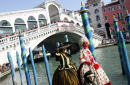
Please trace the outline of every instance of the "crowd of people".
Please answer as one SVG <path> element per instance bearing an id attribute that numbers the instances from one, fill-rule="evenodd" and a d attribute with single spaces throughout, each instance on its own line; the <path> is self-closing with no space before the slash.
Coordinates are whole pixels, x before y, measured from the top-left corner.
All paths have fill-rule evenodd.
<path id="1" fill-rule="evenodd" d="M 0 74 L 10 70 L 10 66 L 9 63 L 4 64 L 6 63 L 2 64 L 4 65 L 0 65 Z"/>
<path id="2" fill-rule="evenodd" d="M 68 22 L 70 21 L 64 21 L 58 20 L 60 21 L 55 21 L 47 24 L 47 23 L 39 26 L 42 27 L 52 24 L 59 22 L 62 23 L 74 23 L 72 21 Z M 29 27 L 26 31 L 25 29 L 21 30 L 21 32 L 31 31 L 31 30 L 39 28 L 38 27 L 38 26 L 34 24 L 33 27 Z M 6 37 L 8 37 L 12 35 L 18 34 L 19 33 L 15 32 L 11 34 L 6 34 L 5 38 Z M 4 38 L 4 36 L 2 35 L 0 35 L 0 39 Z"/>

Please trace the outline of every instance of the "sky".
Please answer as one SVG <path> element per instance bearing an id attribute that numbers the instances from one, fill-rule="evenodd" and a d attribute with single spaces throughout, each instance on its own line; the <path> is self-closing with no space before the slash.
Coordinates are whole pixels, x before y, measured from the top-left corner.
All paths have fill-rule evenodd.
<path id="1" fill-rule="evenodd" d="M 7 12 L 21 10 L 31 9 L 45 1 L 48 1 L 46 0 L 2 0 L 0 4 L 0 13 L 3 12 Z M 85 4 L 87 0 L 56 0 L 58 3 L 62 5 L 62 9 L 73 10 L 75 11 L 80 10 L 81 6 L 81 1 L 82 1 L 84 5 L 85 5 Z M 104 1 L 105 4 L 107 4 L 112 0 L 101 0 Z"/>

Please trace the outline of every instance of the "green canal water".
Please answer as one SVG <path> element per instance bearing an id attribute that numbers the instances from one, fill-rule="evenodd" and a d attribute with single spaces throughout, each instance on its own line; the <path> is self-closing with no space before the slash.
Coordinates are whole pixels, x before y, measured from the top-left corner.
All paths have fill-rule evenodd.
<path id="1" fill-rule="evenodd" d="M 126 77 L 123 75 L 122 74 L 121 66 L 120 61 L 118 50 L 117 46 L 110 46 L 112 47 L 107 47 L 103 48 L 95 49 L 97 60 L 97 61 L 104 70 L 109 78 L 111 82 L 112 85 L 128 85 Z M 35 63 L 36 73 L 37 71 L 38 84 L 41 85 L 49 85 L 48 82 L 47 76 L 46 74 L 45 63 L 43 62 L 38 62 L 40 63 Z M 55 70 L 59 64 L 59 62 L 55 61 L 55 59 L 56 58 L 52 57 L 49 62 L 49 66 L 51 78 L 52 76 L 53 78 L 53 74 Z M 1 81 L 0 80 L 0 85 L 13 85 L 12 80 L 12 78 L 11 73 L 7 78 Z M 30 63 L 29 66 L 29 71 L 32 85 L 35 85 L 34 80 L 32 69 Z M 75 62 L 78 68 L 79 66 L 78 55 L 79 53 L 72 55 L 73 56 L 72 58 Z M 20 78 L 19 71 L 17 71 L 15 75 L 16 75 L 16 77 L 17 85 L 21 85 L 20 82 Z M 130 60 L 130 44 L 128 44 L 126 45 L 127 49 L 127 51 L 129 58 L 129 62 Z M 28 85 L 26 83 L 26 80 L 24 71 L 23 69 L 24 85 Z"/>

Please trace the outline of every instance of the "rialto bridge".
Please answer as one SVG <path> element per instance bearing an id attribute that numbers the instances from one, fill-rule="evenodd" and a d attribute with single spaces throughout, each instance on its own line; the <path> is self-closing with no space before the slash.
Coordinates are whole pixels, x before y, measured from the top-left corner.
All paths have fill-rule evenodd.
<path id="1" fill-rule="evenodd" d="M 32 50 L 33 49 L 40 43 L 49 37 L 59 33 L 65 33 L 63 32 L 73 33 L 79 36 L 84 36 L 84 30 L 82 27 L 81 16 L 78 14 L 73 15 L 73 13 L 70 15 L 61 12 L 61 5 L 59 4 L 54 0 L 49 0 L 51 1 L 46 1 L 32 9 L 27 10 L 10 12 L 4 13 L 0 13 L 0 34 L 3 34 L 4 36 L 8 34 L 10 35 L 9 37 L 5 37 L 1 39 L 0 40 L 0 63 L 1 65 L 4 63 L 8 62 L 7 53 L 9 51 L 13 59 L 14 64 L 15 68 L 17 66 L 16 55 L 16 51 L 18 51 L 20 55 L 21 54 L 21 50 L 20 45 L 18 34 L 19 29 L 23 31 L 25 48 L 26 54 L 28 57 L 29 53 L 29 48 L 30 46 Z M 100 36 L 96 34 L 92 32 L 92 33 L 94 45 L 96 47 L 100 44 L 101 44 L 103 38 Z M 11 35 L 11 33 L 14 33 L 15 31 L 15 34 Z M 66 21 L 64 22 L 59 22 L 61 21 Z M 28 29 L 30 28 L 31 30 Z"/>

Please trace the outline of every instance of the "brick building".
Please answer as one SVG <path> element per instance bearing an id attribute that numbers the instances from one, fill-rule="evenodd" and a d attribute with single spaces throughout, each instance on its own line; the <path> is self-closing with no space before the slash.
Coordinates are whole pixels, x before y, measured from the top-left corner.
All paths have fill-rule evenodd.
<path id="1" fill-rule="evenodd" d="M 123 31 L 122 32 L 124 36 L 125 39 L 127 35 L 127 30 L 128 32 L 127 28 L 127 24 L 125 20 L 126 10 L 127 9 L 130 13 L 130 0 L 112 0 L 112 2 L 111 3 L 104 6 L 102 8 L 103 13 L 104 23 L 109 23 L 110 24 L 110 28 L 111 36 L 112 34 L 114 38 L 115 36 L 115 30 L 113 22 L 113 16 L 115 16 L 118 21 L 119 31 Z"/>

